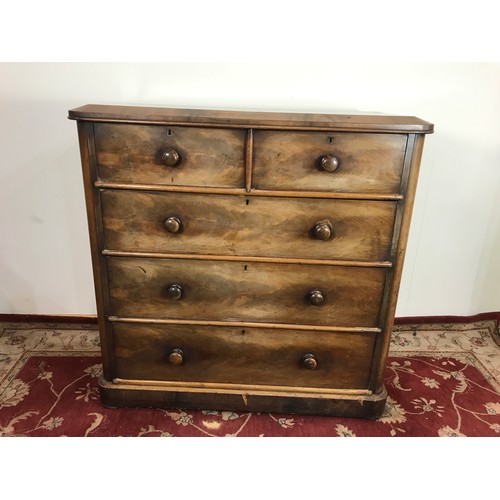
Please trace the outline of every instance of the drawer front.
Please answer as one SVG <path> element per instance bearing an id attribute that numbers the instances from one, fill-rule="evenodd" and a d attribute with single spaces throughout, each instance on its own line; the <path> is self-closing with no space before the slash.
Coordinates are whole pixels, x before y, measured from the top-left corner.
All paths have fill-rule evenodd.
<path id="1" fill-rule="evenodd" d="M 98 176 L 101 181 L 120 183 L 186 186 L 239 187 L 244 186 L 244 130 L 213 129 L 189 127 L 177 127 L 95 123 L 94 127 Z"/>
<path id="2" fill-rule="evenodd" d="M 254 187 L 258 189 L 277 190 L 290 190 L 331 191 L 353 193 L 375 193 L 380 194 L 399 193 L 402 169 L 407 140 L 406 135 L 349 133 L 254 131 Z M 334 171 L 323 170 L 321 164 L 323 159 L 325 167 Z M 336 159 L 339 165 L 334 167 Z"/>
<path id="3" fill-rule="evenodd" d="M 334 266 L 207 261 L 174 259 L 108 258 L 108 274 L 110 298 L 110 315 L 122 317 L 262 322 L 342 326 L 357 326 L 376 327 L 379 323 L 379 312 L 386 270 L 379 268 L 361 268 Z"/>
<path id="4" fill-rule="evenodd" d="M 375 338 L 374 334 L 338 333 L 285 330 L 222 328 L 191 326 L 152 325 L 115 323 L 113 327 L 116 365 L 116 376 L 123 379 L 192 382 L 224 383 L 348 389 L 368 387 Z M 307 369 L 302 362 L 305 354 L 313 354 L 317 363 L 316 369 Z M 177 349 L 172 359 L 169 355 Z"/>
<path id="5" fill-rule="evenodd" d="M 196 195 L 177 193 L 158 193 L 112 190 L 104 190 L 101 196 L 103 211 L 103 222 L 106 248 L 111 250 L 220 255 L 254 256 L 373 261 L 387 260 L 389 256 L 396 204 L 388 201 L 316 200 L 298 199 L 211 195 Z M 332 229 L 330 238 L 326 240 L 319 239 L 320 234 L 315 234 L 315 228 L 325 220 L 329 222 Z M 172 228 L 168 225 L 172 219 L 178 220 Z"/>

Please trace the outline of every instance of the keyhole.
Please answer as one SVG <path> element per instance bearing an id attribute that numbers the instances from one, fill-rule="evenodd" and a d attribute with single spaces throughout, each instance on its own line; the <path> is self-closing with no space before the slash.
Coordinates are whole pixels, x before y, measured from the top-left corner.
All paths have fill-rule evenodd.
<path id="1" fill-rule="evenodd" d="M 333 143 L 333 137 L 331 136 L 330 135 L 328 139 L 329 143 Z"/>
<path id="2" fill-rule="evenodd" d="M 172 135 L 172 133 L 171 129 L 168 129 L 167 134 L 168 136 Z"/>
<path id="3" fill-rule="evenodd" d="M 248 206 L 250 202 L 250 200 L 248 199 L 246 199 L 246 205 Z"/>
<path id="4" fill-rule="evenodd" d="M 246 265 L 244 265 L 244 269 L 243 267 L 244 271 L 246 271 L 248 270 L 248 266 Z"/>

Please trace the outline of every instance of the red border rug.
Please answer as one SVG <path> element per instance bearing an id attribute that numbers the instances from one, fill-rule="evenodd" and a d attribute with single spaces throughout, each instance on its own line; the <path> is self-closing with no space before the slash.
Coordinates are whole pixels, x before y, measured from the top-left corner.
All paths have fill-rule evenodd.
<path id="1" fill-rule="evenodd" d="M 193 411 L 150 409 L 105 409 L 100 403 L 96 379 L 102 369 L 96 356 L 67 356 L 31 356 L 0 397 L 0 436 L 97 436 L 156 436 L 172 437 L 177 436 L 312 436 L 319 437 L 344 436 L 498 436 L 500 432 L 500 397 L 469 360 L 455 357 L 390 357 L 386 373 L 386 382 L 389 396 L 385 414 L 378 421 L 287 415 L 206 411 Z"/>
<path id="2" fill-rule="evenodd" d="M 94 325 L 19 323 L 0 323 L 0 436 L 93 436 L 97 437 L 172 436 L 309 436 L 313 437 L 356 436 L 418 437 L 435 436 L 472 436 L 479 437 L 500 436 L 500 353 L 498 327 L 496 320 L 461 323 L 396 325 L 391 342 L 390 355 L 385 375 L 388 398 L 385 414 L 378 421 L 310 416 L 208 411 L 184 411 L 177 409 L 106 409 L 100 404 L 97 382 L 101 370 L 98 333 Z"/>

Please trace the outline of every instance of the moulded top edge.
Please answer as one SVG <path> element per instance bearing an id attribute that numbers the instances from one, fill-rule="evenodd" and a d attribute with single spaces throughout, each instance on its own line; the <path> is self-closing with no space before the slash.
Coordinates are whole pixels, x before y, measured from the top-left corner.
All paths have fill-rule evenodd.
<path id="1" fill-rule="evenodd" d="M 202 109 L 187 109 L 159 107 L 102 105 L 89 104 L 69 111 L 68 119 L 87 121 L 99 121 L 127 123 L 180 124 L 258 128 L 287 128 L 351 130 L 362 130 L 410 133 L 433 133 L 433 124 L 412 116 L 398 116 L 379 114 L 332 114 L 284 112 L 222 110 Z"/>

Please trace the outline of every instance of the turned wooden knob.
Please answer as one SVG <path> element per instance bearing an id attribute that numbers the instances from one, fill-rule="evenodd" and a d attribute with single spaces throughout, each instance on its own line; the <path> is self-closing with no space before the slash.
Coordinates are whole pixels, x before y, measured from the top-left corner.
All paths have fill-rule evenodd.
<path id="1" fill-rule="evenodd" d="M 168 287 L 167 292 L 168 296 L 172 299 L 174 300 L 178 300 L 182 299 L 184 292 L 182 286 L 179 284 L 173 284 Z"/>
<path id="2" fill-rule="evenodd" d="M 333 228 L 332 224 L 328 221 L 320 221 L 314 226 L 313 230 L 314 238 L 325 241 L 330 239 L 333 235 Z"/>
<path id="3" fill-rule="evenodd" d="M 302 365 L 306 368 L 312 370 L 313 370 L 317 369 L 318 365 L 317 359 L 315 355 L 310 353 L 306 354 L 302 357 Z"/>
<path id="4" fill-rule="evenodd" d="M 324 301 L 324 297 L 321 291 L 319 290 L 314 290 L 310 292 L 309 292 L 307 296 L 307 298 L 310 304 L 314 306 L 320 306 Z"/>
<path id="5" fill-rule="evenodd" d="M 180 365 L 183 363 L 184 359 L 184 354 L 182 350 L 178 349 L 173 349 L 169 355 L 168 359 L 171 364 L 176 365 Z"/>
<path id="6" fill-rule="evenodd" d="M 164 164 L 168 166 L 173 167 L 179 164 L 181 159 L 179 153 L 173 149 L 167 149 L 161 153 L 161 159 Z"/>
<path id="7" fill-rule="evenodd" d="M 333 172 L 337 169 L 339 165 L 339 161 L 335 156 L 328 154 L 321 157 L 320 156 L 319 162 L 320 168 L 325 171 L 332 172 Z"/>
<path id="8" fill-rule="evenodd" d="M 178 217 L 172 216 L 170 217 L 169 217 L 164 221 L 164 225 L 167 231 L 174 234 L 180 232 L 182 228 L 182 223 L 181 221 Z"/>

